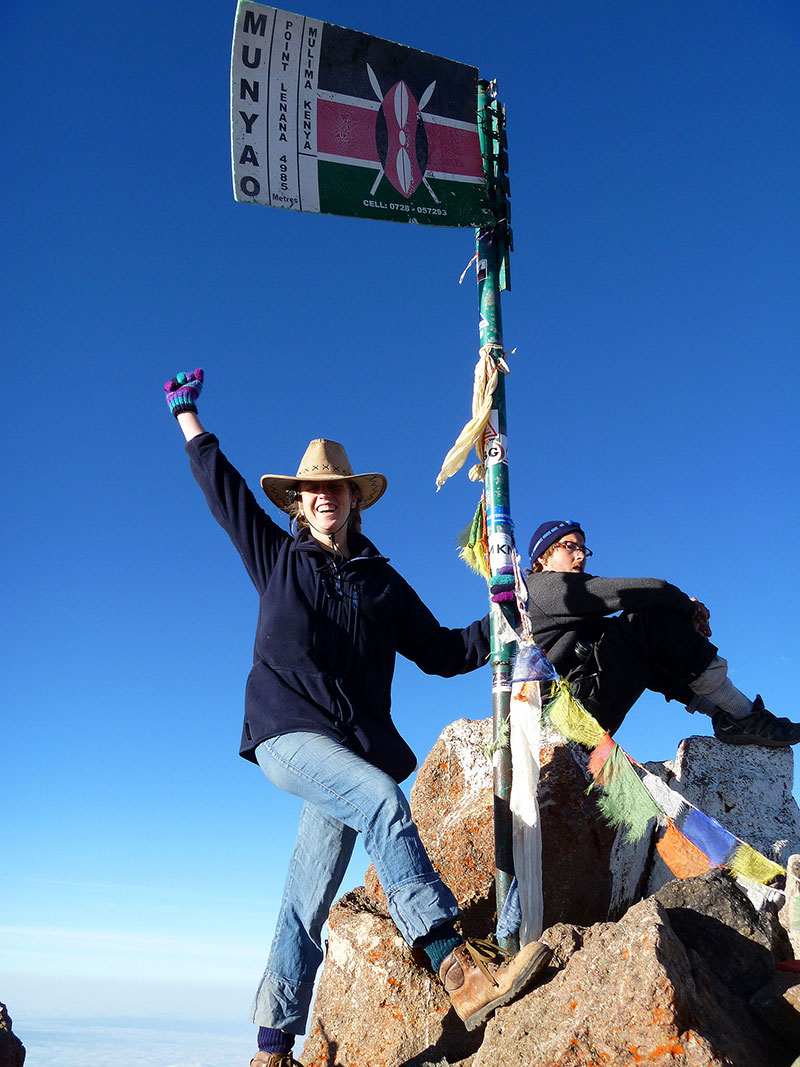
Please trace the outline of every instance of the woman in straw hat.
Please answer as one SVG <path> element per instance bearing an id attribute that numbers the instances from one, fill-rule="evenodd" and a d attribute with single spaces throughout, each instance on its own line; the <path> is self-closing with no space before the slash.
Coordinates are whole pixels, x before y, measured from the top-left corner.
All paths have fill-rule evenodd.
<path id="1" fill-rule="evenodd" d="M 173 378 L 165 387 L 168 403 L 185 436 L 192 469 L 212 512 L 238 550 L 261 599 L 252 669 L 248 678 L 240 755 L 259 764 L 271 783 L 304 799 L 298 834 L 268 963 L 253 1004 L 252 1019 L 259 1027 L 256 1067 L 293 1067 L 293 1037 L 305 1031 L 316 972 L 322 959 L 321 931 L 342 880 L 359 831 L 386 893 L 390 915 L 407 943 L 422 946 L 467 1028 L 482 1024 L 493 1010 L 522 991 L 547 962 L 550 950 L 534 942 L 509 960 L 464 941 L 455 931 L 458 903 L 430 864 L 399 783 L 414 770 L 416 759 L 390 719 L 390 691 L 396 653 L 406 656 L 428 673 L 451 677 L 485 664 L 490 650 L 487 619 L 458 630 L 442 627 L 406 582 L 360 531 L 361 512 L 380 499 L 387 485 L 382 473 L 354 474 L 343 446 L 330 440 L 311 441 L 295 475 L 265 475 L 260 482 L 270 502 L 293 518 L 294 535 L 278 527 L 262 510 L 244 482 L 198 419 L 196 404 L 204 376 L 199 370 Z"/>

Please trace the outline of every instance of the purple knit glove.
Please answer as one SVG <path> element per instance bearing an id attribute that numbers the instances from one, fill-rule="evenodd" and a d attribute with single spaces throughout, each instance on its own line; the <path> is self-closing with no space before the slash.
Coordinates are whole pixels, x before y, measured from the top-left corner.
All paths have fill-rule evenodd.
<path id="1" fill-rule="evenodd" d="M 199 368 L 192 372 L 181 372 L 164 385 L 167 403 L 172 414 L 176 417 L 183 412 L 197 412 L 196 401 L 201 391 L 204 377 L 203 370 Z"/>
<path id="2" fill-rule="evenodd" d="M 491 602 L 509 602 L 515 600 L 515 585 L 514 570 L 513 566 L 508 565 L 500 568 L 498 572 L 489 579 L 490 596 Z"/>

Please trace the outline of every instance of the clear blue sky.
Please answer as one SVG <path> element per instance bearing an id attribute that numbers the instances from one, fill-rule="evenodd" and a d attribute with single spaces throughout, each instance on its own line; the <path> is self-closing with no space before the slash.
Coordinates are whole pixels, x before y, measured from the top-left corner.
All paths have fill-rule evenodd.
<path id="1" fill-rule="evenodd" d="M 473 514 L 478 492 L 462 473 L 436 495 L 434 475 L 468 415 L 478 340 L 474 275 L 457 282 L 473 251 L 472 233 L 296 214 L 234 203 L 230 179 L 228 85 L 234 2 L 34 5 L 7 0 L 0 14 L 3 169 L 3 450 L 5 466 L 2 800 L 4 857 L 0 879 L 0 994 L 15 1018 L 43 1014 L 242 1018 L 262 967 L 298 810 L 236 754 L 257 604 L 237 554 L 206 512 L 160 389 L 178 368 L 207 370 L 200 414 L 254 487 L 262 472 L 291 473 L 311 437 L 342 439 L 357 469 L 385 471 L 390 488 L 364 527 L 445 623 L 463 624 L 485 611 L 485 589 L 457 558 L 452 541 Z M 714 633 L 739 685 L 781 714 L 797 714 L 797 350 L 800 333 L 800 10 L 792 0 L 558 0 L 506 3 L 492 19 L 475 0 L 363 5 L 347 0 L 311 0 L 301 12 L 473 64 L 498 81 L 508 113 L 514 229 L 513 292 L 503 297 L 506 347 L 517 348 L 508 385 L 513 509 L 521 548 L 542 519 L 575 516 L 585 524 L 596 573 L 665 576 L 711 606 Z M 400 663 L 395 686 L 395 716 L 420 758 L 452 719 L 490 714 L 489 672 L 454 681 L 431 679 Z M 619 738 L 639 759 L 671 759 L 681 737 L 710 726 L 653 696 L 635 709 Z M 350 885 L 363 879 L 363 854 L 350 871 Z"/>

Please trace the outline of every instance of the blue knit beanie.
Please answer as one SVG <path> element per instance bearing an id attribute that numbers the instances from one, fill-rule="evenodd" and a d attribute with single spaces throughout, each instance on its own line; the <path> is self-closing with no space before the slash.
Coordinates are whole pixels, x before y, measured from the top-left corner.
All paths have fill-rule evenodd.
<path id="1" fill-rule="evenodd" d="M 585 536 L 584 532 L 579 523 L 574 521 L 560 520 L 552 520 L 542 523 L 536 530 L 530 542 L 529 553 L 532 565 L 548 548 L 559 540 L 564 535 L 571 532 L 579 532 Z"/>

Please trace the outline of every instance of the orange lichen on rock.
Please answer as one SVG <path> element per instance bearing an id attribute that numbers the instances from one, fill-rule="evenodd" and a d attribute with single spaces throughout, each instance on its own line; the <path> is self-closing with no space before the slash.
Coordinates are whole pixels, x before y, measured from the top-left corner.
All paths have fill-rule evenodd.
<path id="1" fill-rule="evenodd" d="M 658 1046 L 649 1054 L 648 1059 L 654 1060 L 668 1054 L 672 1056 L 680 1055 L 684 1055 L 686 1050 L 677 1040 L 671 1040 L 667 1044 Z"/>

